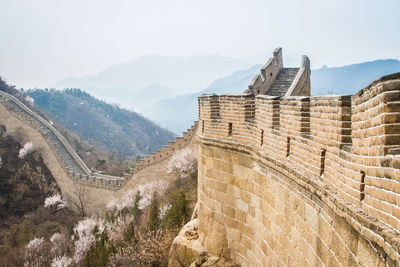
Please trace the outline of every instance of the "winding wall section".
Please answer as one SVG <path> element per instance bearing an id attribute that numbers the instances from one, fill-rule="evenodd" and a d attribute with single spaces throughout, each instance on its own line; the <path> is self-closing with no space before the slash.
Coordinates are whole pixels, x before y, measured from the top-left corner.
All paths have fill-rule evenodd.
<path id="1" fill-rule="evenodd" d="M 46 120 L 34 112 L 13 96 L 0 91 L 0 123 L 4 125 L 11 134 L 20 131 L 23 135 L 25 143 L 29 141 L 33 142 L 35 148 L 40 150 L 45 163 L 55 178 L 61 189 L 63 196 L 68 199 L 76 199 L 76 193 L 84 194 L 87 210 L 89 214 L 98 213 L 102 213 L 107 202 L 114 198 L 120 198 L 130 190 L 134 189 L 137 185 L 160 179 L 170 182 L 177 178 L 175 174 L 171 174 L 167 173 L 167 165 L 170 158 L 175 152 L 183 148 L 193 146 L 197 140 L 195 135 L 197 122 L 187 131 L 183 133 L 183 137 L 177 137 L 175 142 L 171 142 L 160 150 L 152 153 L 139 162 L 136 167 L 131 172 L 129 176 L 123 177 L 118 177 L 106 175 L 91 171 L 73 149 L 66 139 Z"/>

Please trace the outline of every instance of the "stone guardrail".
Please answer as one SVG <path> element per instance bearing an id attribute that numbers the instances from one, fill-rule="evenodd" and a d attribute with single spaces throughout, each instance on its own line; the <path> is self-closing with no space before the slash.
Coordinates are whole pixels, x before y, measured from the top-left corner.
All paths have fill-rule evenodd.
<path id="1" fill-rule="evenodd" d="M 256 95 L 261 94 L 265 94 L 274 82 L 280 71 L 283 67 L 282 54 L 282 49 L 277 47 L 273 53 L 273 57 L 269 59 L 267 63 L 261 68 L 260 73 L 254 77 L 248 86 L 248 92 L 251 92 Z"/>
<path id="2" fill-rule="evenodd" d="M 310 76 L 311 72 L 310 67 L 310 62 L 308 57 L 307 56 L 303 56 L 300 68 L 293 82 L 289 88 L 285 96 L 309 96 L 310 94 Z"/>

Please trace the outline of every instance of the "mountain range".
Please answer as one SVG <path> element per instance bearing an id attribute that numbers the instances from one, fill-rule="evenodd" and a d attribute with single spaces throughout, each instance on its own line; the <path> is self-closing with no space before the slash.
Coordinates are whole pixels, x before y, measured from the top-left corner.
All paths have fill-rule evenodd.
<path id="1" fill-rule="evenodd" d="M 134 98 L 138 97 L 134 93 L 159 85 L 170 88 L 174 91 L 182 93 L 186 93 L 200 91 L 217 78 L 225 76 L 237 70 L 249 67 L 251 64 L 245 61 L 217 55 L 206 55 L 186 57 L 181 57 L 154 55 L 147 55 L 126 63 L 111 66 L 94 75 L 79 77 L 71 77 L 60 80 L 55 84 L 54 88 L 80 88 L 92 94 L 101 99 L 105 99 L 108 101 L 118 103 L 124 107 L 141 111 L 141 107 L 137 103 L 141 101 Z M 158 95 L 155 91 L 153 96 Z"/>

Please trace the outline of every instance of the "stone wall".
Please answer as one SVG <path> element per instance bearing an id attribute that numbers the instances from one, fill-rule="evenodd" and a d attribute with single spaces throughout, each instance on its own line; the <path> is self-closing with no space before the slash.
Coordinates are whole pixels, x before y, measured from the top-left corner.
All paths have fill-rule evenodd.
<path id="1" fill-rule="evenodd" d="M 255 95 L 260 94 L 265 94 L 269 88 L 274 82 L 280 71 L 283 67 L 282 54 L 282 49 L 277 47 L 273 53 L 273 57 L 269 59 L 267 63 L 261 69 L 260 74 L 256 75 L 250 83 L 248 87 L 249 92 L 251 92 Z"/>
<path id="2" fill-rule="evenodd" d="M 203 245 L 207 251 L 231 258 L 243 266 L 256 266 L 279 265 L 300 266 L 345 265 L 378 266 L 399 264 L 400 224 L 400 73 L 381 78 L 353 96 L 287 97 L 282 98 L 266 96 L 236 95 L 211 96 L 205 95 L 199 98 L 199 127 L 198 131 L 199 147 L 199 207 L 198 218 L 199 230 L 204 236 Z"/>
<path id="3" fill-rule="evenodd" d="M 311 83 L 310 76 L 311 75 L 310 64 L 309 58 L 307 56 L 303 55 L 301 65 L 295 79 L 292 84 L 289 88 L 286 94 L 286 96 L 310 96 Z"/>
<path id="4" fill-rule="evenodd" d="M 164 145 L 161 150 L 156 151 L 147 156 L 137 163 L 135 169 L 131 172 L 134 173 L 143 169 L 150 165 L 160 162 L 169 157 L 177 151 L 185 147 L 192 141 L 192 137 L 196 134 L 197 124 L 196 120 L 193 125 L 188 130 L 183 133 L 181 137 L 176 137 L 176 141 L 169 141 L 168 145 Z"/>
<path id="5" fill-rule="evenodd" d="M 173 173 L 167 173 L 167 165 L 174 152 L 187 147 L 192 147 L 196 145 L 197 140 L 195 135 L 197 124 L 196 122 L 187 132 L 184 132 L 182 137 L 177 137 L 176 142 L 170 142 L 168 146 L 164 146 L 161 150 L 153 153 L 140 162 L 128 177 L 117 177 L 93 173 L 88 169 L 86 174 L 79 174 L 72 172 L 62 160 L 53 144 L 47 139 L 39 122 L 48 126 L 46 127 L 53 127 L 37 114 L 32 114 L 36 117 L 29 116 L 24 112 L 12 108 L 4 98 L 0 98 L 0 123 L 4 125 L 9 133 L 12 135 L 18 132 L 22 134 L 23 142 L 32 142 L 35 149 L 40 150 L 44 162 L 56 180 L 62 192 L 63 197 L 67 199 L 71 199 L 76 201 L 76 193 L 84 195 L 85 206 L 88 214 L 102 214 L 107 203 L 114 198 L 119 198 L 123 196 L 130 190 L 134 189 L 138 184 L 142 184 L 161 179 L 170 182 L 176 179 L 177 175 Z M 79 157 L 75 155 L 77 162 L 84 167 L 86 167 Z M 66 147 L 70 146 L 66 140 L 61 136 Z M 34 112 L 25 107 L 26 112 Z"/>

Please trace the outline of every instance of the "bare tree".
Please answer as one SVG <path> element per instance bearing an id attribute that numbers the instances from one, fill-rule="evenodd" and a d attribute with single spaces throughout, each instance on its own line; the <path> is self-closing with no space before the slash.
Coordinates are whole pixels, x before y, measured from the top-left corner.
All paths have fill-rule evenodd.
<path id="1" fill-rule="evenodd" d="M 73 187 L 73 192 L 72 190 L 73 197 L 69 198 L 68 197 L 68 202 L 72 204 L 72 205 L 78 212 L 81 216 L 85 217 L 86 215 L 86 204 L 87 190 L 86 186 L 79 184 L 75 184 L 74 182 Z"/>

